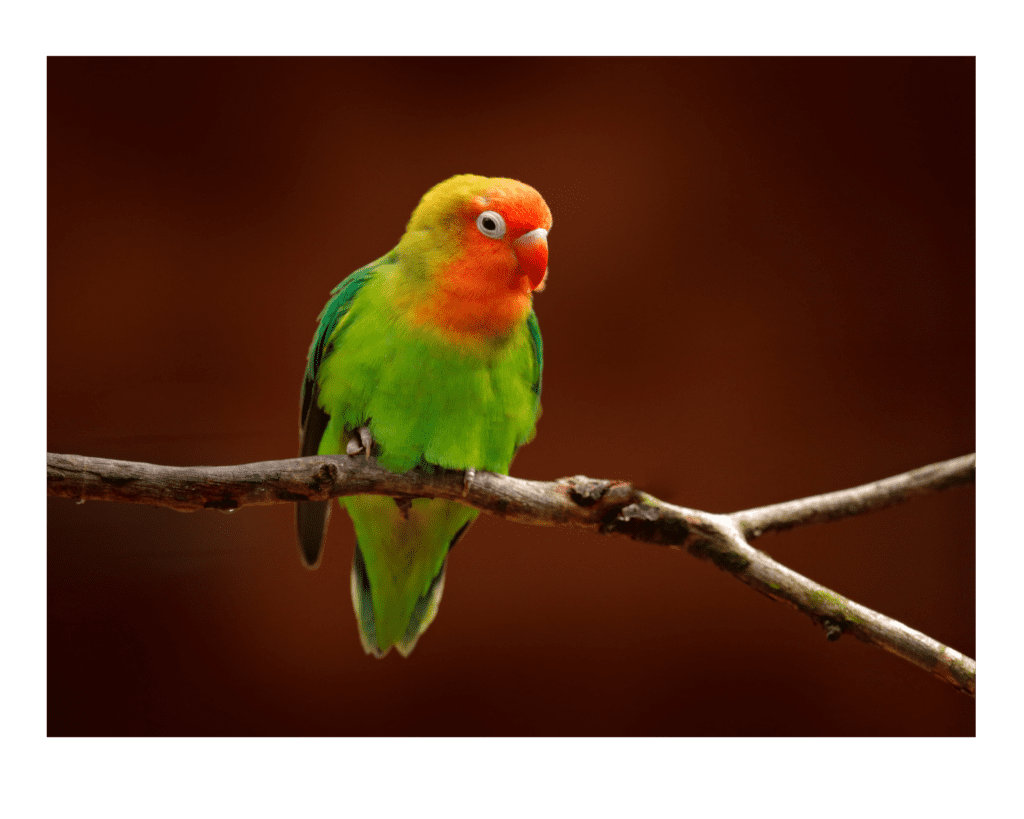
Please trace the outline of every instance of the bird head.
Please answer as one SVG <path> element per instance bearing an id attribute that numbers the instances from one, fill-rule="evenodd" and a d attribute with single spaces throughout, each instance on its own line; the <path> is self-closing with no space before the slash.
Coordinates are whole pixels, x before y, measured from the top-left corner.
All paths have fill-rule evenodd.
<path id="1" fill-rule="evenodd" d="M 548 234 L 552 224 L 551 212 L 541 195 L 532 187 L 516 180 L 460 174 L 438 184 L 424 195 L 411 218 L 399 248 L 399 255 L 429 286 L 418 315 L 444 328 L 480 335 L 502 335 L 527 318 L 532 305 L 532 293 L 545 287 L 548 269 Z"/>

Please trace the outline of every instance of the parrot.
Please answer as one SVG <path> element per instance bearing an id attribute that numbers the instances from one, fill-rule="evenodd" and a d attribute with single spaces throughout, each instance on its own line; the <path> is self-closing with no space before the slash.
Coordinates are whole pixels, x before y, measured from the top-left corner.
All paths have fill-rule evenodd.
<path id="1" fill-rule="evenodd" d="M 507 474 L 517 449 L 534 439 L 540 406 L 543 347 L 532 295 L 546 286 L 551 212 L 538 191 L 516 179 L 459 174 L 434 186 L 419 200 L 395 249 L 349 275 L 330 292 L 308 354 L 300 408 L 300 456 L 336 454 L 373 458 L 384 468 L 398 474 L 417 467 L 475 471 Z M 444 586 L 448 554 L 478 515 L 478 510 L 451 500 L 355 495 L 337 498 L 353 523 L 356 539 L 350 576 L 350 590 L 363 651 L 382 659 L 393 647 L 406 658 L 435 617 Z M 308 569 L 317 568 L 322 555 L 332 501 L 296 502 L 296 526 L 301 558 Z"/>

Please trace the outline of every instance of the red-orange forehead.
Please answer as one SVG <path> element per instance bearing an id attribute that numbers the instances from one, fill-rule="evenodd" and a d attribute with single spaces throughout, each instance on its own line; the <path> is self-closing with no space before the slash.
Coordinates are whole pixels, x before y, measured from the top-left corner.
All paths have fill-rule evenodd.
<path id="1" fill-rule="evenodd" d="M 541 194 L 530 186 L 516 180 L 499 178 L 488 179 L 487 184 L 482 191 L 471 200 L 471 214 L 474 219 L 480 213 L 486 210 L 495 210 L 504 217 L 509 233 L 513 238 L 536 228 L 551 229 L 552 223 L 551 213 Z"/>

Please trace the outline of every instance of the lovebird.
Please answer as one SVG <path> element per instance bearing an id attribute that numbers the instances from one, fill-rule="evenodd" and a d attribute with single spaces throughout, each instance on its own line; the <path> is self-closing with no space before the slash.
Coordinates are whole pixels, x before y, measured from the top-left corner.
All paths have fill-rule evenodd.
<path id="1" fill-rule="evenodd" d="M 459 174 L 433 187 L 422 197 L 395 249 L 343 279 L 324 308 L 308 356 L 301 398 L 300 455 L 347 453 L 354 457 L 374 456 L 382 467 L 399 474 L 418 466 L 507 473 L 517 449 L 533 439 L 540 408 L 543 344 L 531 300 L 546 283 L 551 212 L 537 190 L 514 179 Z M 356 538 L 350 585 L 362 646 L 368 654 L 384 657 L 393 645 L 404 658 L 437 614 L 449 552 L 477 516 L 479 511 L 450 500 L 357 495 L 337 499 L 353 521 Z M 321 557 L 332 502 L 296 503 L 297 534 L 304 564 L 315 569 Z"/>

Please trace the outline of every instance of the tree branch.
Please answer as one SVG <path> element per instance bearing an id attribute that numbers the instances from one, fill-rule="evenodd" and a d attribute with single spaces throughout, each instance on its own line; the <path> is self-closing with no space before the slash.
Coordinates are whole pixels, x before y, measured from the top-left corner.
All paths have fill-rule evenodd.
<path id="1" fill-rule="evenodd" d="M 844 632 L 881 647 L 926 670 L 973 697 L 975 693 L 976 661 L 897 621 L 854 602 L 785 567 L 747 542 L 763 533 L 852 516 L 974 481 L 976 456 L 972 454 L 846 490 L 724 515 L 688 509 L 663 502 L 625 483 L 577 476 L 552 482 L 530 481 L 493 473 L 426 468 L 402 474 L 389 473 L 370 459 L 343 455 L 300 458 L 224 467 L 176 467 L 47 453 L 47 494 L 78 500 L 104 500 L 150 504 L 187 512 L 205 508 L 224 509 L 361 494 L 452 499 L 515 522 L 537 525 L 573 526 L 679 549 L 706 560 L 769 597 L 792 606 L 823 627 L 828 640 L 837 640 Z"/>

